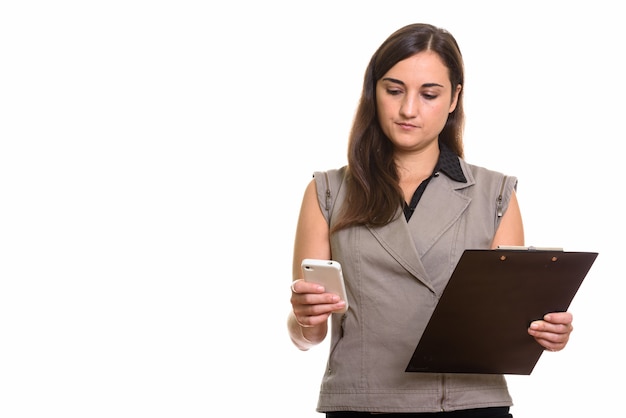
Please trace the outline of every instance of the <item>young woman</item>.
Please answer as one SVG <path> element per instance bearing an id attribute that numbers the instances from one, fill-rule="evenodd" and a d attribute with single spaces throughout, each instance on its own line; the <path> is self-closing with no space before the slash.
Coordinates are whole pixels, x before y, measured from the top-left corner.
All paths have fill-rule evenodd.
<path id="1" fill-rule="evenodd" d="M 467 163 L 463 158 L 463 97 L 464 71 L 461 53 L 451 33 L 428 24 L 412 24 L 395 31 L 375 52 L 365 72 L 363 90 L 349 139 L 347 167 L 316 173 L 304 193 L 295 239 L 291 304 L 288 328 L 293 343 L 303 351 L 323 341 L 327 337 L 329 317 L 332 326 L 329 358 L 321 386 L 317 410 L 328 417 L 399 416 L 510 417 L 511 398 L 503 375 L 416 373 L 405 372 L 410 357 L 459 258 L 466 248 L 494 248 L 500 245 L 524 245 L 522 220 L 515 192 L 517 178 Z M 343 308 L 346 303 L 320 286 L 302 281 L 300 263 L 304 258 L 331 259 L 341 262 L 350 306 L 345 314 L 332 313 Z M 565 347 L 572 329 L 572 314 L 559 311 L 532 323 L 527 333 L 546 349 L 556 351 Z"/>

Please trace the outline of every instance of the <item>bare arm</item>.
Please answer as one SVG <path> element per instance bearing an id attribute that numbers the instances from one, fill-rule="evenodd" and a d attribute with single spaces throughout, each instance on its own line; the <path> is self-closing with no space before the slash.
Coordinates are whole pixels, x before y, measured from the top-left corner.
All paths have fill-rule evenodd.
<path id="1" fill-rule="evenodd" d="M 524 246 L 524 233 L 521 213 L 515 191 L 513 191 L 508 207 L 502 218 L 499 226 L 492 242 L 491 248 L 495 248 L 499 245 L 520 246 Z"/>
<path id="2" fill-rule="evenodd" d="M 299 349 L 306 350 L 324 340 L 328 331 L 328 319 L 333 311 L 342 308 L 344 304 L 337 295 L 325 293 L 322 286 L 302 281 L 301 263 L 304 258 L 331 259 L 329 236 L 329 227 L 321 211 L 318 201 L 315 181 L 313 179 L 305 190 L 298 221 L 294 246 L 292 295 L 291 299 L 292 309 L 288 317 L 288 331 L 291 339 Z"/>

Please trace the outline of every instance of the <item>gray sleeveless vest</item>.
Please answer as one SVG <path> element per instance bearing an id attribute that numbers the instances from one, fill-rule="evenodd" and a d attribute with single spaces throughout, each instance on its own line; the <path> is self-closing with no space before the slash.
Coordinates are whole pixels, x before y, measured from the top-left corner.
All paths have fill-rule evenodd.
<path id="1" fill-rule="evenodd" d="M 443 174 L 433 177 L 408 223 L 399 209 L 396 220 L 382 227 L 373 228 L 361 226 L 347 228 L 331 235 L 331 258 L 342 263 L 350 307 L 344 315 L 332 314 L 330 351 L 320 390 L 317 411 L 426 412 L 513 405 L 504 376 L 494 375 L 416 373 L 405 372 L 406 367 L 450 275 L 464 250 L 489 248 L 502 214 L 507 208 L 512 192 L 517 186 L 517 178 L 460 161 L 468 183 L 456 182 Z M 345 197 L 343 182 L 346 167 L 314 174 L 320 207 L 331 226 Z"/>

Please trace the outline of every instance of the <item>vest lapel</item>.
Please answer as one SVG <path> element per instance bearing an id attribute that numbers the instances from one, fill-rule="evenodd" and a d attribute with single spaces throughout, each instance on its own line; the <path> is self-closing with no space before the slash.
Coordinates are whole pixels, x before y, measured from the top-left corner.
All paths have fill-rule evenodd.
<path id="1" fill-rule="evenodd" d="M 397 218 L 387 226 L 376 228 L 368 228 L 383 248 L 406 270 L 435 293 L 435 287 L 421 260 L 421 256 L 437 243 L 446 230 L 452 227 L 469 205 L 471 199 L 457 190 L 473 184 L 473 179 L 468 179 L 468 183 L 459 183 L 450 179 L 444 175 L 440 175 L 432 179 L 409 222 L 405 221 L 402 211 L 399 209 Z"/>
<path id="2" fill-rule="evenodd" d="M 430 250 L 432 246 L 436 244 L 444 233 L 455 224 L 470 204 L 471 199 L 457 190 L 464 188 L 473 183 L 459 183 L 450 179 L 446 176 L 442 175 L 432 179 L 408 224 L 411 235 L 414 239 L 417 251 L 420 256 Z"/>

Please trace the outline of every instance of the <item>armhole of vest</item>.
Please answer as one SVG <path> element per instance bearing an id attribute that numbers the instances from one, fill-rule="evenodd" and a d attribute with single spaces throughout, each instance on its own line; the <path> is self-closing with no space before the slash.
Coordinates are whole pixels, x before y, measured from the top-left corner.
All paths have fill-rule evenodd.
<path id="1" fill-rule="evenodd" d="M 314 172 L 314 178 L 316 178 L 316 184 L 319 189 L 323 188 L 323 190 L 317 190 L 318 202 L 326 220 L 330 228 L 330 224 L 332 205 L 332 189 L 329 172 L 327 171 L 321 171 L 319 172 Z"/>
<path id="2" fill-rule="evenodd" d="M 502 217 L 504 212 L 503 207 L 503 198 L 505 187 L 507 176 L 508 175 L 504 175 L 502 179 L 498 197 L 497 196 L 496 207 L 496 215 L 499 220 Z"/>
<path id="3" fill-rule="evenodd" d="M 501 220 L 510 202 L 512 192 L 517 189 L 517 177 L 508 175 L 503 175 L 498 191 L 498 195 L 496 199 L 495 222 L 496 229 L 498 228 Z"/>
<path id="4" fill-rule="evenodd" d="M 329 224 L 330 224 L 331 206 L 332 195 L 330 181 L 328 171 L 324 171 L 324 176 L 326 188 L 325 195 L 325 209 L 326 211 Z"/>
<path id="5" fill-rule="evenodd" d="M 332 217 L 340 189 L 345 177 L 344 171 L 340 169 L 337 170 L 329 170 L 315 173 L 316 175 L 323 176 L 323 180 L 317 184 L 319 185 L 323 185 L 324 189 L 322 194 L 318 192 L 320 208 L 324 211 L 327 222 L 330 228 L 332 221 Z"/>

